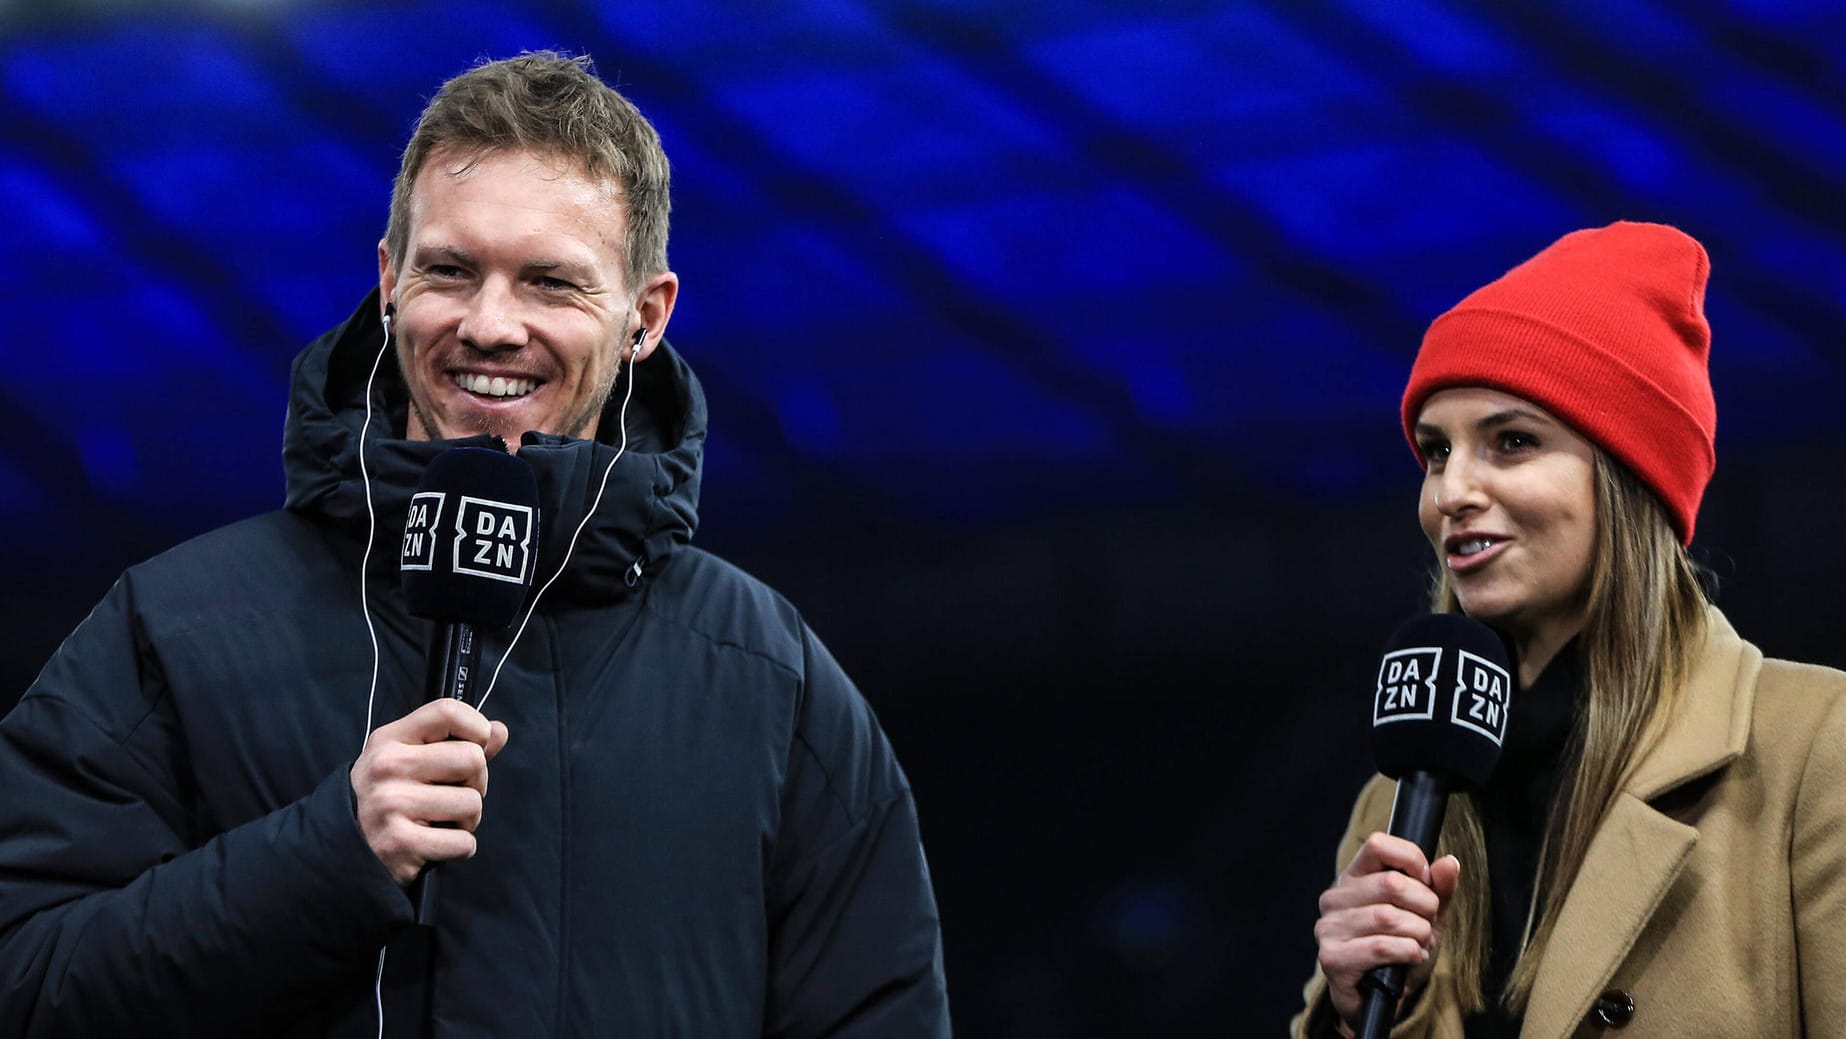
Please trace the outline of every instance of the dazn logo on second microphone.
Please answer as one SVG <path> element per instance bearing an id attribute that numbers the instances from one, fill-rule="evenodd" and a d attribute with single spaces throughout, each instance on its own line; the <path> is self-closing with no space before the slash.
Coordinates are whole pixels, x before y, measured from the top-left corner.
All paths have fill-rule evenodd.
<path id="1" fill-rule="evenodd" d="M 1456 681 L 1450 721 L 1476 731 L 1498 745 L 1502 744 L 1506 731 L 1508 699 L 1511 682 L 1510 674 L 1494 662 L 1462 649 L 1458 654 Z"/>

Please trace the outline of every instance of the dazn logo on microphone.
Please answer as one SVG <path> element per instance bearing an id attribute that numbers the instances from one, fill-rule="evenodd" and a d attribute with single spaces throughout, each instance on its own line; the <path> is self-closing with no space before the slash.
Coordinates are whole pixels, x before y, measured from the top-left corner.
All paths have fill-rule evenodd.
<path id="1" fill-rule="evenodd" d="M 1453 723 L 1472 729 L 1499 745 L 1503 743 L 1506 727 L 1508 702 L 1511 680 L 1509 673 L 1494 662 L 1462 649 L 1459 654 L 1451 718 Z"/>
<path id="2" fill-rule="evenodd" d="M 462 495 L 456 515 L 453 570 L 457 573 L 513 583 L 527 583 L 535 511 L 531 507 Z"/>
<path id="3" fill-rule="evenodd" d="M 407 514 L 401 553 L 401 570 L 433 571 L 436 549 L 436 532 L 445 496 L 442 491 L 425 491 L 413 495 Z"/>
<path id="4" fill-rule="evenodd" d="M 1437 687 L 1436 677 L 1443 653 L 1441 647 L 1413 647 L 1386 654 L 1381 661 L 1375 690 L 1373 725 L 1397 721 L 1414 721 L 1431 720 L 1434 716 Z"/>

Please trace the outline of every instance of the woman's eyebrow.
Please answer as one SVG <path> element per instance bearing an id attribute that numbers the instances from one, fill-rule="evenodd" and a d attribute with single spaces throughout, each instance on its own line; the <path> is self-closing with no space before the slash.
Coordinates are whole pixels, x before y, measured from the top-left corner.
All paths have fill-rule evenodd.
<path id="1" fill-rule="evenodd" d="M 1480 429 L 1488 429 L 1515 422 L 1532 422 L 1549 424 L 1550 420 L 1545 416 L 1533 410 L 1516 407 L 1511 407 L 1493 413 L 1480 419 L 1475 426 Z"/>
<path id="2" fill-rule="evenodd" d="M 1483 430 L 1490 429 L 1516 422 L 1529 422 L 1549 425 L 1554 421 L 1541 413 L 1521 407 L 1510 407 L 1490 414 L 1481 418 L 1474 423 L 1475 428 Z M 1417 437 L 1446 435 L 1444 427 L 1426 422 L 1418 422 L 1414 427 L 1414 432 Z"/>

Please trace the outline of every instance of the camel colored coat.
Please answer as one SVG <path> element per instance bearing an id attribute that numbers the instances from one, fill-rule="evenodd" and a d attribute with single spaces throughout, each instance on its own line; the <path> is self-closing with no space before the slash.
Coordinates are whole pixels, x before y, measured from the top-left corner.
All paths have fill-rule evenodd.
<path id="1" fill-rule="evenodd" d="M 1522 1039 L 1753 1037 L 1846 1036 L 1846 673 L 1766 658 L 1712 608 L 1706 638 L 1680 709 L 1636 769 L 1596 834 L 1546 950 L 1524 1018 Z M 1463 1039 L 1452 975 L 1440 957 L 1427 990 L 1392 1033 L 1394 1039 Z M 1368 834 L 1388 828 L 1394 783 L 1377 776 L 1361 791 L 1338 855 L 1341 870 Z M 1309 1020 L 1331 1012 L 1318 970 L 1305 989 L 1308 1009 L 1291 1023 L 1295 1037 L 1310 1035 Z M 1598 998 L 1618 992 L 1632 998 L 1633 1016 L 1619 1032 L 1598 1018 Z"/>

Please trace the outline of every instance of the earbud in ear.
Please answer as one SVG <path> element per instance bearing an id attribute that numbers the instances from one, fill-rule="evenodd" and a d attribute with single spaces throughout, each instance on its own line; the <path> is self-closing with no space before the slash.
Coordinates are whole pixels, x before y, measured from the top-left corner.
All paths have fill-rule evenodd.
<path id="1" fill-rule="evenodd" d="M 649 330 L 644 326 L 637 330 L 632 341 L 630 350 L 631 360 L 638 357 L 638 353 L 645 340 Z"/>
<path id="2" fill-rule="evenodd" d="M 387 302 L 384 310 L 382 319 L 384 328 L 388 333 L 395 318 L 396 310 L 394 302 Z"/>

